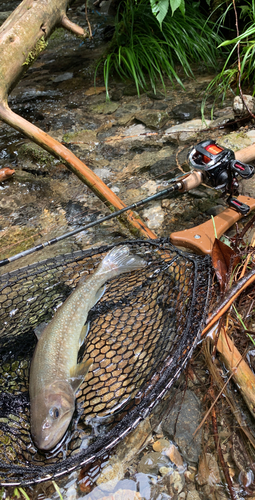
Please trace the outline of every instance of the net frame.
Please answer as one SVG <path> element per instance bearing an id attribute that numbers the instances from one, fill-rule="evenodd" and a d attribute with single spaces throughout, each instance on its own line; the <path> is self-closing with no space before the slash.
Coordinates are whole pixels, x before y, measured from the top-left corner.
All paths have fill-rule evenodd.
<path id="1" fill-rule="evenodd" d="M 175 313 L 169 308 L 174 317 L 173 324 L 174 332 L 181 332 L 176 343 L 173 339 L 174 349 L 169 351 L 155 369 L 153 363 L 140 385 L 131 395 L 127 406 L 122 404 L 121 411 L 113 412 L 114 421 L 112 421 L 107 432 L 100 435 L 85 449 L 74 449 L 67 458 L 63 454 L 54 463 L 47 459 L 39 465 L 26 457 L 21 466 L 9 461 L 0 455 L 0 484 L 9 486 L 28 485 L 38 483 L 59 477 L 91 463 L 109 452 L 143 420 L 145 419 L 162 399 L 181 373 L 197 345 L 206 318 L 210 292 L 212 270 L 210 257 L 185 253 L 175 247 L 166 238 L 157 240 L 132 240 L 113 245 L 76 252 L 48 259 L 5 274 L 0 277 L 1 322 L 2 329 L 0 335 L 0 380 L 4 365 L 21 361 L 22 356 L 26 356 L 21 347 L 19 353 L 14 350 L 23 343 L 26 336 L 30 337 L 32 344 L 28 358 L 30 359 L 36 342 L 33 330 L 40 323 L 43 316 L 52 314 L 47 308 L 53 309 L 68 296 L 71 287 L 75 287 L 84 271 L 84 266 L 92 272 L 105 254 L 114 246 L 128 245 L 133 253 L 139 254 L 148 261 L 147 268 L 131 273 L 130 278 L 124 275 L 108 282 L 107 291 L 97 305 L 91 310 L 89 319 L 92 323 L 91 335 L 93 338 L 93 326 L 101 317 L 106 318 L 110 310 L 117 312 L 122 301 L 123 311 L 132 302 L 135 292 L 140 299 L 134 302 L 134 308 L 145 300 L 146 290 L 152 290 L 147 302 L 161 289 L 167 288 L 166 298 L 170 289 L 188 304 L 178 312 L 178 303 Z M 13 401 L 24 413 L 29 411 L 29 403 L 27 397 L 28 377 L 23 381 L 22 374 L 16 378 L 20 385 L 16 392 L 11 385 L 13 381 L 9 380 L 9 393 L 2 389 L 0 396 L 0 442 L 2 447 L 9 447 L 1 441 L 1 437 L 12 424 L 8 419 L 13 411 Z M 42 294 L 25 303 L 23 298 L 19 299 L 18 291 L 22 289 L 31 292 L 35 281 L 39 287 L 47 284 L 47 288 L 52 291 L 49 300 L 44 294 L 45 308 L 41 313 Z M 128 288 L 128 278 L 133 284 L 125 299 L 124 289 Z M 154 307 L 163 310 L 167 303 L 159 305 L 158 295 Z M 12 435 L 14 440 L 22 429 L 17 428 Z M 117 303 L 112 299 L 119 291 L 121 295 Z M 21 325 L 16 325 L 15 318 L 19 314 Z M 13 294 L 17 298 L 16 302 L 7 298 Z M 142 280 L 143 288 L 135 286 Z M 156 338 L 160 345 L 162 335 Z M 2 296 L 9 294 L 5 301 Z M 30 312 L 30 304 L 35 305 Z M 164 283 L 158 286 L 162 281 L 164 275 Z M 77 421 L 82 417 L 78 414 Z M 51 280 L 56 281 L 54 286 Z"/>

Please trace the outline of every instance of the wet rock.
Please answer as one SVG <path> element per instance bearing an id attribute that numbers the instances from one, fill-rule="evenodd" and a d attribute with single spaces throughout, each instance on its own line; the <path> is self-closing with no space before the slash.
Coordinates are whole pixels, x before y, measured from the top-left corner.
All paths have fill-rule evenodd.
<path id="1" fill-rule="evenodd" d="M 174 117 L 180 120 L 192 120 L 198 113 L 196 104 L 192 103 L 193 102 L 189 102 L 187 103 L 183 103 L 176 106 L 172 109 L 172 111 L 174 115 Z"/>
<path id="2" fill-rule="evenodd" d="M 63 137 L 63 141 L 69 144 L 77 144 L 81 150 L 93 151 L 98 143 L 97 134 L 97 132 L 93 130 L 88 130 L 84 129 L 86 130 L 80 130 L 76 132 L 72 132 L 64 134 Z"/>
<path id="3" fill-rule="evenodd" d="M 178 468 L 183 467 L 183 461 L 181 456 L 178 450 L 174 444 L 172 443 L 171 443 L 168 448 L 164 450 L 164 454 L 169 458 L 172 463 L 174 463 Z"/>
<path id="4" fill-rule="evenodd" d="M 23 165 L 24 160 L 29 160 L 34 164 L 36 163 L 38 166 L 45 167 L 55 161 L 52 155 L 46 151 L 36 144 L 30 143 L 24 143 L 18 150 L 18 160 L 22 160 L 22 167 Z"/>
<path id="5" fill-rule="evenodd" d="M 214 110 L 213 114 L 215 118 L 219 118 L 223 117 L 232 113 L 234 117 L 233 111 L 233 107 L 229 106 L 228 106 L 221 109 L 214 109 Z"/>
<path id="6" fill-rule="evenodd" d="M 159 471 L 160 467 L 169 466 L 169 461 L 166 456 L 159 452 L 150 452 L 143 456 L 138 465 L 138 472 L 141 472 L 145 474 L 150 474 L 157 475 Z"/>
<path id="7" fill-rule="evenodd" d="M 169 448 L 170 444 L 170 442 L 166 439 L 162 438 L 153 443 L 153 450 L 157 452 L 161 452 L 166 449 Z"/>
<path id="8" fill-rule="evenodd" d="M 117 124 L 120 126 L 126 126 L 130 124 L 135 118 L 135 114 L 133 113 L 126 113 L 121 116 L 117 117 Z"/>
<path id="9" fill-rule="evenodd" d="M 234 99 L 233 105 L 233 109 L 236 115 L 240 116 L 248 114 L 248 111 L 242 100 L 240 96 L 236 96 Z M 243 95 L 244 100 L 246 104 L 252 113 L 254 113 L 255 111 L 255 99 L 253 96 L 249 95 Z"/>
<path id="10" fill-rule="evenodd" d="M 155 152 L 149 151 L 144 151 L 143 153 L 135 155 L 133 159 L 128 163 L 127 167 L 123 170 L 122 175 L 130 175 L 136 174 L 139 172 L 149 170 L 155 164 L 159 165 L 157 163 L 163 159 L 168 158 L 172 155 L 173 148 L 167 147 Z"/>
<path id="11" fill-rule="evenodd" d="M 220 117 L 219 117 L 211 122 L 210 127 L 212 128 L 216 128 L 221 126 L 226 125 L 230 122 L 232 122 L 235 120 L 235 116 L 232 110 L 231 112 Z"/>
<path id="12" fill-rule="evenodd" d="M 110 99 L 115 102 L 121 100 L 122 96 L 123 93 L 121 89 L 115 88 L 117 89 L 113 89 L 110 93 Z"/>
<path id="13" fill-rule="evenodd" d="M 175 404 L 162 424 L 162 431 L 176 442 L 184 458 L 188 462 L 192 462 L 197 463 L 201 450 L 201 431 L 197 433 L 194 438 L 193 435 L 201 419 L 201 406 L 200 402 L 193 392 L 189 390 L 187 390 L 183 398 L 183 393 L 178 394 L 175 401 Z"/>
<path id="14" fill-rule="evenodd" d="M 168 103 L 159 101 L 156 101 L 154 104 L 153 108 L 159 110 L 164 110 L 168 108 Z"/>
<path id="15" fill-rule="evenodd" d="M 115 454 L 118 460 L 125 464 L 129 463 L 136 454 L 144 447 L 151 436 L 151 427 L 149 418 L 147 418 L 141 422 L 138 427 L 125 438 L 115 449 Z"/>
<path id="16" fill-rule="evenodd" d="M 162 100 L 166 98 L 165 94 L 159 91 L 155 92 L 157 93 L 152 92 L 148 92 L 147 95 L 150 99 L 157 100 Z"/>
<path id="17" fill-rule="evenodd" d="M 137 89 L 136 85 L 127 85 L 124 89 L 123 91 L 123 95 L 128 96 L 136 96 L 137 94 Z"/>
<path id="18" fill-rule="evenodd" d="M 243 131 L 239 131 L 237 132 L 231 132 L 231 133 L 221 137 L 219 141 L 219 144 L 234 151 L 239 151 L 237 150 L 242 149 L 254 143 L 255 141 L 255 134 L 250 134 Z"/>
<path id="19" fill-rule="evenodd" d="M 183 488 L 185 483 L 185 479 L 183 474 L 180 474 L 176 471 L 174 471 L 170 476 L 170 489 L 173 494 L 179 493 L 181 492 Z"/>
<path id="20" fill-rule="evenodd" d="M 56 83 L 57 83 L 69 80 L 73 78 L 73 72 L 67 72 L 63 73 L 56 77 L 52 78 L 52 81 Z"/>
<path id="21" fill-rule="evenodd" d="M 188 491 L 186 498 L 186 500 L 201 500 L 201 497 L 196 489 L 195 489 L 191 491 Z"/>
<path id="22" fill-rule="evenodd" d="M 135 114 L 135 118 L 143 123 L 148 127 L 154 129 L 160 129 L 166 124 L 169 119 L 168 113 L 161 111 L 144 110 Z"/>
<path id="23" fill-rule="evenodd" d="M 115 112 L 118 109 L 119 105 L 117 102 L 113 102 L 112 101 L 108 102 L 104 102 L 91 107 L 90 109 L 92 113 L 101 114 L 111 114 Z"/>
<path id="24" fill-rule="evenodd" d="M 178 125 L 175 125 L 165 130 L 164 137 L 172 140 L 177 143 L 178 141 L 183 142 L 189 141 L 196 138 L 198 132 L 207 128 L 210 127 L 211 121 L 206 119 L 206 123 L 200 119 L 194 119 Z"/>
<path id="25" fill-rule="evenodd" d="M 100 484 L 100 488 L 104 491 L 112 491 L 120 479 L 123 477 L 124 473 L 123 465 L 118 460 L 116 461 L 111 463 L 111 465 L 106 466 L 98 477 L 96 482 L 99 487 Z"/>
<path id="26" fill-rule="evenodd" d="M 173 473 L 173 469 L 174 468 L 170 467 L 163 466 L 159 468 L 159 472 L 161 475 L 162 476 L 169 475 L 167 474 Z"/>
<path id="27" fill-rule="evenodd" d="M 161 227 L 163 223 L 165 215 L 160 202 L 155 202 L 155 204 L 151 207 L 143 211 L 143 217 L 147 224 L 150 229 L 157 229 Z"/>

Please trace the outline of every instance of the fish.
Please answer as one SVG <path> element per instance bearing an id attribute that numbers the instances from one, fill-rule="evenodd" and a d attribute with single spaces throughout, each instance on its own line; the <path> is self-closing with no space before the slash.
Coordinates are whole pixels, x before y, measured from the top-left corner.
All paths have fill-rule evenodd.
<path id="1" fill-rule="evenodd" d="M 54 316 L 42 332 L 37 331 L 38 341 L 31 361 L 29 383 L 31 435 L 37 448 L 45 452 L 53 449 L 63 438 L 71 420 L 75 407 L 76 393 L 86 376 L 92 364 L 91 359 L 77 363 L 78 352 L 87 335 L 89 326 L 86 322 L 89 310 L 96 304 L 103 294 L 108 280 L 121 274 L 137 270 L 146 266 L 146 262 L 140 257 L 131 253 L 127 245 L 114 248 L 108 252 L 94 273 L 86 279 L 81 278 L 77 287 L 59 308 Z"/>
<path id="2" fill-rule="evenodd" d="M 8 167 L 5 167 L 0 169 L 0 182 L 4 181 L 8 179 L 14 175 L 15 172 L 16 171 Z"/>

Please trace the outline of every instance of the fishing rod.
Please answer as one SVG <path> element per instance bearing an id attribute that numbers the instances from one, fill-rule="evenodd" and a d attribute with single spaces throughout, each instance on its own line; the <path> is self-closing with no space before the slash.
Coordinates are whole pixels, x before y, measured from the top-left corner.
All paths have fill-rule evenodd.
<path id="1" fill-rule="evenodd" d="M 50 246 L 67 238 L 75 235 L 90 228 L 117 217 L 129 210 L 135 209 L 145 204 L 170 194 L 176 191 L 184 192 L 198 186 L 202 181 L 202 175 L 198 172 L 193 172 L 180 179 L 178 182 L 174 182 L 178 177 L 175 178 L 171 186 L 137 202 L 130 205 L 99 219 L 79 228 L 47 241 L 47 242 L 36 245 L 36 246 L 21 252 L 11 257 L 0 260 L 0 267 L 4 266 L 14 261 Z"/>
<path id="2" fill-rule="evenodd" d="M 175 177 L 172 181 L 171 186 L 139 201 L 79 228 L 19 253 L 11 257 L 0 260 L 0 267 L 54 244 L 104 222 L 117 217 L 129 210 L 135 209 L 150 202 L 168 195 L 176 191 L 183 193 L 188 191 L 197 187 L 204 181 L 213 187 L 220 190 L 224 193 L 230 193 L 227 201 L 229 205 L 243 215 L 247 215 L 250 210 L 249 206 L 232 196 L 233 192 L 237 191 L 238 185 L 237 176 L 240 175 L 243 179 L 248 179 L 252 177 L 254 173 L 254 167 L 250 165 L 243 163 L 235 159 L 235 153 L 231 150 L 218 145 L 214 140 L 207 140 L 199 143 L 192 149 L 188 157 L 189 163 L 194 170 L 184 176 Z"/>

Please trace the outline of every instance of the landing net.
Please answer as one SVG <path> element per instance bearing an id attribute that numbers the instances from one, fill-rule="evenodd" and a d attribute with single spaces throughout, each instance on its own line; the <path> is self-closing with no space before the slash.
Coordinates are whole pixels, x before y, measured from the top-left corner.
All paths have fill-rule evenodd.
<path id="1" fill-rule="evenodd" d="M 0 484 L 5 485 L 33 484 L 60 476 L 92 462 L 110 450 L 145 418 L 165 395 L 181 372 L 197 344 L 206 316 L 209 294 L 211 274 L 210 257 L 198 256 L 180 252 L 166 239 L 149 241 L 137 240 L 123 243 L 129 246 L 132 253 L 139 255 L 147 261 L 147 266 L 140 270 L 117 277 L 108 282 L 105 293 L 89 314 L 90 328 L 84 344 L 80 350 L 78 360 L 90 358 L 94 363 L 77 395 L 75 412 L 67 432 L 62 441 L 52 452 L 39 452 L 32 440 L 30 433 L 29 394 L 29 367 L 36 343 L 35 329 L 42 328 L 53 316 L 57 309 L 78 284 L 80 277 L 92 274 L 112 245 L 51 258 L 0 276 Z"/>

